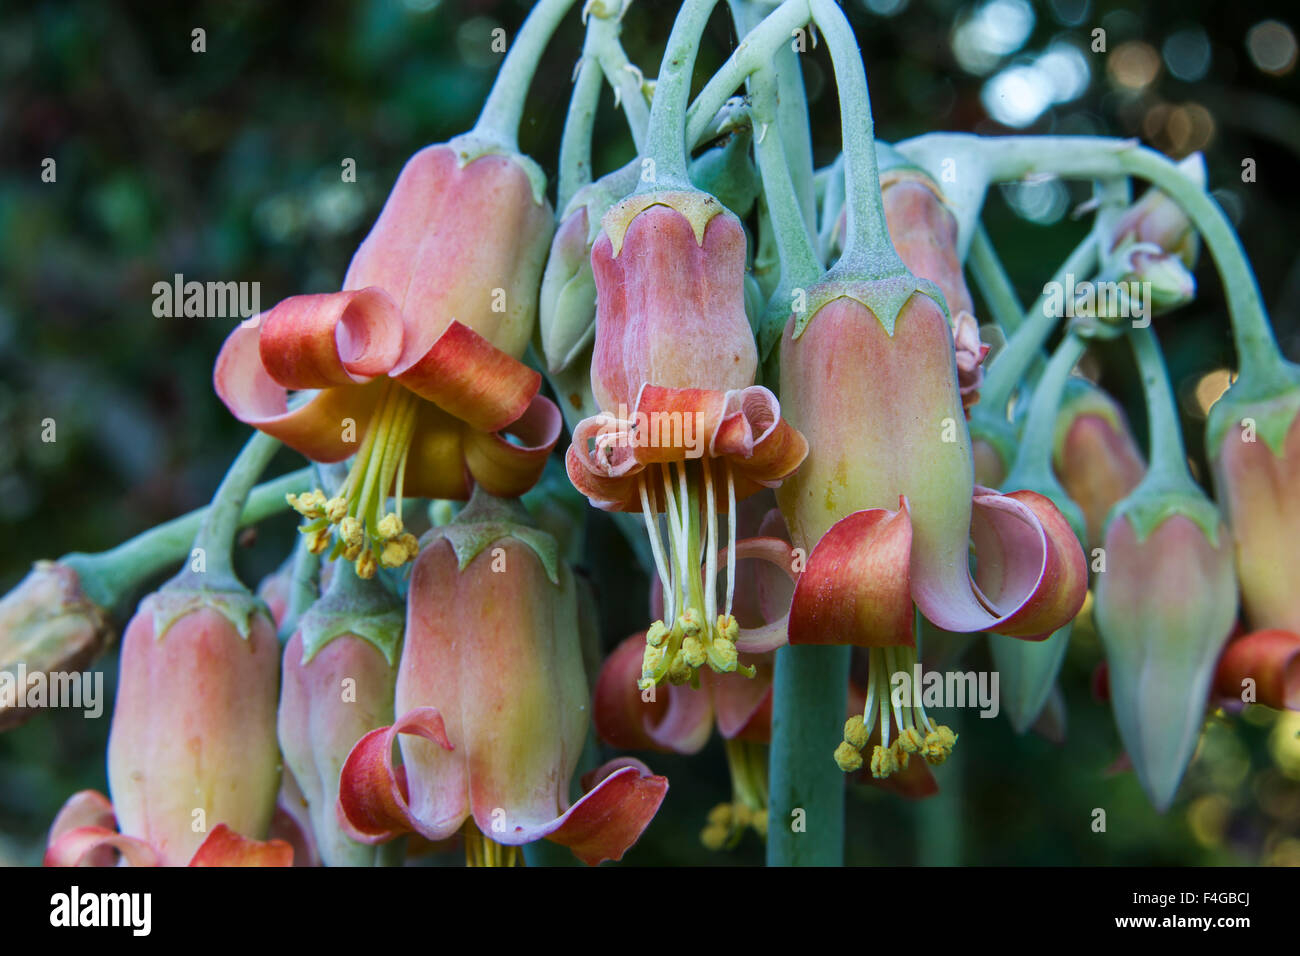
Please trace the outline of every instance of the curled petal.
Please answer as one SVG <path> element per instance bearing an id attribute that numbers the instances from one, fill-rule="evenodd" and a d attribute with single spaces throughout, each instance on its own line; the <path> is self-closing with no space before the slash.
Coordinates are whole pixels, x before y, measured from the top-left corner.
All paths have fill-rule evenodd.
<path id="1" fill-rule="evenodd" d="M 757 559 L 783 571 L 796 586 L 801 577 L 794 571 L 795 555 L 788 541 L 775 537 L 760 536 L 741 540 L 736 545 L 736 560 Z M 741 626 L 736 642 L 737 648 L 741 653 L 760 654 L 771 651 L 786 644 L 789 621 L 789 604 L 779 617 L 755 627 Z M 727 551 L 724 547 L 719 553 L 718 563 L 720 567 L 726 567 Z M 753 579 L 756 585 L 761 579 L 757 574 Z"/>
<path id="2" fill-rule="evenodd" d="M 120 834 L 116 830 L 115 814 L 109 801 L 97 791 L 85 790 L 71 796 L 58 813 L 50 831 L 44 865 L 51 867 L 85 866 L 108 867 L 116 865 L 118 854 L 131 866 L 146 867 L 159 865 L 158 855 L 148 844 L 137 838 Z"/>
<path id="3" fill-rule="evenodd" d="M 555 820 L 532 827 L 516 827 L 509 833 L 492 835 L 500 843 L 521 844 L 545 838 L 570 848 L 581 861 L 593 866 L 610 859 L 619 860 L 638 839 L 657 811 L 669 789 L 666 777 L 651 774 L 645 764 L 630 758 L 621 758 L 595 770 L 592 789 Z"/>
<path id="4" fill-rule="evenodd" d="M 405 714 L 390 727 L 377 729 L 364 735 L 352 749 L 341 770 L 338 802 L 339 822 L 346 833 L 359 842 L 373 845 L 410 831 L 421 832 L 418 819 L 410 812 L 405 775 L 392 764 L 392 748 L 398 734 L 404 733 L 428 739 L 449 751 L 454 749 L 446 735 L 442 715 L 434 707 L 420 707 Z"/>
<path id="5" fill-rule="evenodd" d="M 409 389 L 482 432 L 497 432 L 518 420 L 529 408 L 540 387 L 541 376 L 462 323 L 453 320 L 425 353 L 409 363 L 394 368 L 390 374 Z"/>
<path id="6" fill-rule="evenodd" d="M 849 644 L 872 647 L 913 645 L 913 620 L 910 581 L 910 558 L 912 546 L 912 527 L 904 499 L 898 512 L 876 509 L 851 513 L 831 527 L 816 545 L 796 585 L 789 617 L 789 639 L 791 644 Z"/>
<path id="7" fill-rule="evenodd" d="M 195 852 L 188 865 L 192 867 L 292 867 L 294 856 L 292 846 L 283 840 L 276 839 L 261 841 L 249 839 L 232 830 L 226 824 L 218 824 Z"/>
<path id="8" fill-rule="evenodd" d="M 1030 491 L 1018 491 L 1005 496 L 977 486 L 974 494 L 971 530 L 976 556 L 975 587 L 967 576 L 919 574 L 914 581 L 915 598 L 925 616 L 939 627 L 954 632 L 987 631 L 1033 640 L 1043 640 L 1074 617 L 1083 605 L 1087 584 L 1087 567 L 1083 552 L 1071 528 L 1050 499 Z"/>
<path id="9" fill-rule="evenodd" d="M 531 489 L 541 476 L 546 460 L 560 435 L 562 419 L 558 409 L 546 396 L 536 395 L 523 414 L 500 433 L 486 433 L 467 428 L 463 439 L 466 466 L 476 482 L 488 492 L 499 497 L 516 497 Z M 507 440 L 506 434 L 516 439 L 517 443 Z"/>
<path id="10" fill-rule="evenodd" d="M 624 750 L 655 750 L 691 754 L 699 752 L 708 741 L 713 725 L 713 709 L 709 695 L 704 689 L 694 690 L 686 686 L 662 685 L 644 693 L 636 686 L 641 674 L 645 632 L 626 638 L 607 658 L 596 681 L 593 704 L 593 718 L 598 735 L 609 745 Z"/>
<path id="11" fill-rule="evenodd" d="M 774 661 L 771 654 L 761 655 L 742 655 L 740 663 L 755 666 L 756 674 L 752 680 L 736 673 L 720 674 L 707 670 L 701 672 L 702 681 L 710 690 L 718 732 L 725 738 L 762 742 L 770 742 Z"/>
<path id="12" fill-rule="evenodd" d="M 374 287 L 326 294 L 292 296 L 279 303 L 262 318 L 257 348 L 266 373 L 279 385 L 290 390 L 318 389 L 362 383 L 389 371 L 401 355 L 404 334 L 401 312 L 386 291 Z"/>
<path id="13" fill-rule="evenodd" d="M 300 405 L 290 411 L 287 389 L 272 378 L 263 364 L 259 349 L 259 337 L 257 328 L 240 325 L 232 332 L 222 347 L 214 368 L 214 387 L 219 397 L 237 419 L 275 437 L 310 459 L 321 462 L 340 461 L 356 453 L 357 443 L 345 441 L 347 420 L 355 422 L 355 435 L 363 435 L 384 387 L 384 381 L 378 378 L 364 385 L 352 384 L 326 388 L 312 395 Z"/>
<path id="14" fill-rule="evenodd" d="M 1224 697 L 1243 699 L 1248 679 L 1254 682 L 1255 700 L 1272 708 L 1300 710 L 1300 635 L 1284 630 L 1272 629 L 1252 633 L 1230 643 L 1219 662 L 1215 676 L 1216 690 Z"/>

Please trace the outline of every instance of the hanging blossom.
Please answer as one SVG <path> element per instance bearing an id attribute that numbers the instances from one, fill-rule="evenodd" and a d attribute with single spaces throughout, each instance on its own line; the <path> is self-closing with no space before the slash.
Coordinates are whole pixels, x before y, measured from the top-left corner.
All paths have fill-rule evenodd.
<path id="1" fill-rule="evenodd" d="M 408 160 L 373 229 L 355 254 L 339 293 L 294 296 L 231 333 L 215 362 L 215 390 L 234 415 L 320 463 L 354 459 L 342 487 L 330 498 L 318 489 L 289 499 L 307 520 L 299 530 L 311 536 L 311 550 L 350 560 L 362 578 L 413 559 L 419 548 L 400 520 L 402 495 L 464 500 L 475 483 L 498 495 L 520 495 L 536 482 L 562 425 L 557 408 L 539 392 L 541 376 L 519 361 L 532 333 L 538 285 L 553 225 L 549 204 L 537 194 L 518 157 L 490 153 L 469 158 L 453 144 L 427 147 Z M 394 511 L 385 510 L 390 494 L 398 499 Z"/>
<path id="2" fill-rule="evenodd" d="M 598 314 L 591 380 L 600 413 L 579 423 L 565 461 L 571 482 L 599 509 L 643 513 L 664 596 L 664 616 L 648 628 L 639 687 L 690 682 L 705 665 L 717 673 L 754 672 L 738 660 L 739 627 L 732 612 L 735 577 L 735 503 L 763 488 L 776 486 L 797 468 L 808 451 L 803 437 L 783 419 L 777 398 L 766 388 L 754 385 L 758 353 L 744 308 L 745 233 L 739 220 L 713 197 L 702 192 L 676 191 L 633 195 L 610 209 L 592 251 Z M 719 609 L 717 598 L 718 514 L 728 514 L 725 600 Z"/>

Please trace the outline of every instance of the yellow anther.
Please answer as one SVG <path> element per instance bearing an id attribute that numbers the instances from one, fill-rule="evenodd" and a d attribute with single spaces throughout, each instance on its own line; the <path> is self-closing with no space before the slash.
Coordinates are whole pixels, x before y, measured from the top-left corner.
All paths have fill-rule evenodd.
<path id="1" fill-rule="evenodd" d="M 390 513 L 383 516 L 378 523 L 376 530 L 380 537 L 386 540 L 394 538 L 403 533 L 403 524 L 400 516 L 395 513 Z"/>
<path id="2" fill-rule="evenodd" d="M 703 628 L 703 623 L 701 614 L 694 608 L 688 608 L 678 619 L 678 623 L 681 627 L 684 634 L 689 637 L 699 636 Z"/>
<path id="3" fill-rule="evenodd" d="M 734 816 L 736 827 L 744 827 L 749 825 L 752 820 L 753 811 L 748 805 L 739 802 L 734 805 Z"/>
<path id="4" fill-rule="evenodd" d="M 647 644 L 654 647 L 659 647 L 665 642 L 670 634 L 669 630 L 663 621 L 656 621 L 650 627 L 647 632 L 646 637 Z"/>
<path id="5" fill-rule="evenodd" d="M 838 767 L 845 773 L 857 771 L 862 767 L 863 761 L 862 755 L 858 749 L 845 740 L 839 744 L 834 753 L 834 759 Z"/>
<path id="6" fill-rule="evenodd" d="M 896 738 L 891 745 L 890 752 L 895 764 L 900 771 L 907 768 L 910 758 L 910 754 L 903 744 L 902 739 Z"/>
<path id="7" fill-rule="evenodd" d="M 896 742 L 903 752 L 909 754 L 916 753 L 922 750 L 924 746 L 924 740 L 918 731 L 913 728 L 909 727 L 900 731 Z"/>
<path id="8" fill-rule="evenodd" d="M 328 526 L 309 533 L 307 547 L 310 553 L 315 554 L 320 554 L 326 551 L 330 547 L 331 539 L 331 530 Z"/>
<path id="9" fill-rule="evenodd" d="M 859 715 L 854 715 L 847 720 L 844 727 L 844 740 L 849 744 L 859 750 L 866 746 L 869 738 L 863 717 Z"/>
<path id="10" fill-rule="evenodd" d="M 372 552 L 368 549 L 362 551 L 355 562 L 355 568 L 357 576 L 363 579 L 369 579 L 375 576 L 377 569 L 377 562 Z"/>
<path id="11" fill-rule="evenodd" d="M 934 729 L 925 737 L 923 755 L 928 762 L 934 765 L 942 764 L 951 753 L 957 740 L 957 735 L 944 725 L 935 725 Z"/>
<path id="12" fill-rule="evenodd" d="M 343 557 L 350 562 L 355 562 L 364 549 L 362 543 L 358 543 L 344 548 Z"/>
<path id="13" fill-rule="evenodd" d="M 766 837 L 768 826 L 768 813 L 767 809 L 763 809 L 754 811 L 750 821 L 751 827 L 762 836 Z"/>
<path id="14" fill-rule="evenodd" d="M 314 490 L 300 495 L 286 494 L 286 501 L 295 511 L 306 517 L 319 517 L 323 515 L 323 508 L 325 501 L 323 493 L 318 490 Z"/>
<path id="15" fill-rule="evenodd" d="M 364 544 L 365 538 L 364 526 L 357 517 L 348 516 L 343 518 L 339 524 L 339 537 L 348 548 Z"/>
<path id="16" fill-rule="evenodd" d="M 870 766 L 873 777 L 879 779 L 887 778 L 899 769 L 892 750 L 876 744 L 872 754 Z"/>
<path id="17" fill-rule="evenodd" d="M 682 641 L 681 655 L 687 665 L 692 668 L 702 667 L 707 662 L 707 656 L 703 647 L 698 638 L 693 636 L 688 636 Z"/>
<path id="18" fill-rule="evenodd" d="M 380 564 L 386 568 L 392 568 L 399 567 L 409 559 L 407 549 L 397 542 L 389 540 L 384 546 L 380 558 Z"/>
<path id="19" fill-rule="evenodd" d="M 663 664 L 666 652 L 666 648 L 658 646 L 646 646 L 643 656 L 643 676 L 655 674 L 659 671 Z"/>
<path id="20" fill-rule="evenodd" d="M 692 679 L 694 672 L 684 659 L 684 655 L 679 651 L 674 657 L 668 669 L 667 678 L 670 683 L 676 685 L 685 684 Z"/>
<path id="21" fill-rule="evenodd" d="M 400 535 L 396 540 L 406 551 L 409 560 L 413 560 L 419 554 L 419 545 L 418 540 L 414 534 L 408 532 Z"/>
<path id="22" fill-rule="evenodd" d="M 348 509 L 348 502 L 343 496 L 335 496 L 324 503 L 324 509 L 325 515 L 331 523 L 336 524 L 342 521 L 346 517 Z"/>
<path id="23" fill-rule="evenodd" d="M 716 625 L 717 636 L 734 644 L 738 637 L 740 628 L 736 618 L 732 615 L 719 615 Z"/>
<path id="24" fill-rule="evenodd" d="M 706 849 L 713 851 L 721 850 L 727 841 L 729 834 L 727 827 L 710 825 L 702 830 L 700 836 L 701 842 Z"/>
<path id="25" fill-rule="evenodd" d="M 713 826 L 721 826 L 725 827 L 730 826 L 733 818 L 733 808 L 731 804 L 727 803 L 721 803 L 712 808 L 709 812 L 706 819 L 708 823 Z"/>
<path id="26" fill-rule="evenodd" d="M 717 637 L 710 646 L 709 655 L 710 665 L 715 672 L 726 673 L 737 670 L 738 656 L 735 644 L 722 637 Z"/>

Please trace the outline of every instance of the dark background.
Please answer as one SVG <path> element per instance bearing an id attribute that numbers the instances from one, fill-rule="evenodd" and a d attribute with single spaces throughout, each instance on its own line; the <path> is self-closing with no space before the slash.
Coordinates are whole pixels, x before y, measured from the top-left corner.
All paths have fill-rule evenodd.
<path id="1" fill-rule="evenodd" d="M 104 548 L 207 500 L 246 434 L 211 393 L 210 367 L 230 324 L 224 320 L 153 317 L 151 285 L 180 271 L 187 279 L 260 281 L 263 309 L 290 294 L 334 290 L 406 157 L 471 126 L 501 59 L 488 45 L 496 25 L 513 36 L 528 7 L 517 0 L 375 0 L 311 4 L 240 1 L 170 4 L 88 1 L 6 4 L 0 15 L 0 436 L 0 591 L 13 586 L 35 559 Z M 1300 268 L 1293 228 L 1300 210 L 1300 119 L 1294 63 L 1267 72 L 1252 59 L 1246 33 L 1270 17 L 1300 29 L 1292 3 L 1162 2 L 904 0 L 847 0 L 870 76 L 878 133 L 889 141 L 936 129 L 1006 133 L 981 96 L 1061 42 L 1080 51 L 1064 62 L 1084 69 L 1079 95 L 1047 108 L 1020 130 L 1136 136 L 1176 157 L 1204 148 L 1214 192 L 1237 223 L 1288 355 L 1299 359 Z M 850 793 L 849 860 L 855 863 L 1300 863 L 1300 720 L 1264 711 L 1213 721 L 1176 804 L 1164 817 L 1150 810 L 1132 774 L 1105 774 L 1120 748 L 1108 709 L 1087 692 L 1100 647 L 1086 619 L 1079 626 L 1062 675 L 1070 730 L 1064 746 L 1013 734 L 1006 722 L 965 716 L 956 755 L 939 773 L 942 797 L 913 805 L 868 788 Z M 0 737 L 0 862 L 38 862 L 45 831 L 62 800 L 79 788 L 104 788 L 108 710 L 99 722 L 55 711 Z M 759 862 L 762 844 L 752 835 L 732 854 L 709 854 L 696 840 L 708 807 L 730 797 L 721 745 L 691 759 L 649 757 L 673 781 L 668 803 L 628 859 L 636 863 Z M 1022 217 L 995 190 L 986 220 L 1026 302 L 1084 233 L 1067 212 L 1086 192 L 1051 184 L 1020 200 L 1041 223 Z M 1194 460 L 1203 458 L 1196 381 L 1232 361 L 1221 290 L 1203 255 L 1198 302 L 1160 322 Z M 552 175 L 581 29 L 572 14 L 553 43 L 534 86 L 520 143 Z M 803 58 L 819 166 L 838 151 L 838 120 L 828 58 L 820 47 Z M 625 20 L 624 42 L 633 61 L 653 77 L 676 3 L 638 0 Z M 606 645 L 643 626 L 644 583 L 611 580 L 597 567 Z M 241 561 L 250 582 L 277 566 L 293 542 L 293 521 L 269 521 Z M 606 92 L 597 143 L 599 172 L 626 162 L 633 149 Z M 698 65 L 697 88 L 721 61 L 735 36 L 720 6 Z M 1130 405 L 1136 393 L 1125 358 L 1102 352 L 1103 381 Z M 191 53 L 192 28 L 207 30 L 207 53 Z M 339 182 L 344 157 L 356 159 L 357 183 Z M 57 442 L 40 441 L 41 420 L 57 420 Z M 40 182 L 45 157 L 57 160 L 57 183 Z M 1107 833 L 1092 832 L 1093 808 L 1107 809 Z M 1090 51 L 1091 31 L 1106 29 L 1107 52 Z M 1240 180 L 1245 157 L 1257 160 L 1257 182 Z M 111 695 L 115 664 L 102 661 Z M 592 532 L 619 549 L 616 535 Z"/>

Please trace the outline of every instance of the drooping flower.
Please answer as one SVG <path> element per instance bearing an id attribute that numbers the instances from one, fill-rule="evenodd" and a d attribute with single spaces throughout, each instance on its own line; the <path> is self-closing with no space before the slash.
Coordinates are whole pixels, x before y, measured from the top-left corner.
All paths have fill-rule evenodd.
<path id="1" fill-rule="evenodd" d="M 599 304 L 591 389 L 602 412 L 577 426 L 566 460 L 570 480 L 597 508 L 643 513 L 665 596 L 665 616 L 648 629 L 640 686 L 689 681 L 703 666 L 724 674 L 740 669 L 735 641 L 739 628 L 730 610 L 734 591 L 734 546 L 727 549 L 727 597 L 719 610 L 715 586 L 719 512 L 733 516 L 736 502 L 789 476 L 807 453 L 803 437 L 784 420 L 774 394 L 755 384 L 757 349 L 744 307 L 745 233 L 738 219 L 708 193 L 679 191 L 635 194 L 609 209 L 591 255 Z M 666 516 L 668 547 L 663 546 L 658 514 Z M 735 543 L 735 523 L 729 519 L 728 542 Z"/>
<path id="2" fill-rule="evenodd" d="M 620 858 L 654 816 L 668 785 L 636 761 L 612 762 L 596 772 L 590 790 L 571 804 L 569 788 L 587 729 L 589 699 L 579 640 L 577 601 L 572 573 L 557 556 L 554 540 L 521 522 L 519 512 L 480 493 L 455 521 L 433 532 L 414 565 L 410 586 L 405 637 L 395 693 L 396 722 L 366 734 L 350 753 L 341 774 L 339 805 L 345 828 L 356 840 L 374 844 L 411 830 L 433 841 L 447 839 L 463 827 L 477 860 L 512 859 L 510 848 L 545 838 L 569 847 L 589 864 Z M 393 743 L 401 749 L 402 767 L 393 766 Z"/>
<path id="3" fill-rule="evenodd" d="M 1270 629 L 1240 636 L 1229 643 L 1217 665 L 1214 678 L 1214 689 L 1221 697 L 1245 703 L 1257 702 L 1276 709 L 1300 710 L 1300 634 L 1280 629 Z"/>
<path id="4" fill-rule="evenodd" d="M 114 849 L 133 865 L 292 865 L 292 849 L 279 839 L 265 842 L 275 806 L 280 777 L 275 730 L 279 648 L 272 623 L 263 610 L 250 609 L 244 634 L 226 609 L 183 601 L 165 591 L 144 599 L 126 631 L 108 753 L 111 804 L 101 796 L 87 791 L 71 797 L 52 830 L 46 865 L 111 864 Z"/>
<path id="5" fill-rule="evenodd" d="M 415 538 L 404 531 L 399 515 L 401 496 L 466 499 L 475 483 L 502 496 L 522 493 L 537 480 L 561 427 L 555 405 L 539 394 L 540 376 L 519 361 L 532 333 L 540 277 L 553 225 L 549 205 L 536 190 L 519 156 L 491 153 L 469 156 L 454 144 L 427 147 L 409 159 L 372 231 L 355 254 L 339 293 L 293 296 L 230 334 L 216 362 L 215 390 L 234 415 L 321 463 L 355 457 L 343 487 L 331 498 L 316 490 L 290 501 L 308 520 L 301 530 L 311 535 L 314 549 L 346 557 L 363 577 L 410 560 L 417 553 Z M 400 499 L 397 511 L 385 512 L 390 493 Z M 289 391 L 306 392 L 305 400 L 289 402 Z"/>
<path id="6" fill-rule="evenodd" d="M 859 753 L 881 715 L 892 716 L 902 736 L 882 739 L 871 758 L 872 768 L 885 776 L 901 767 L 903 753 L 922 752 L 934 760 L 944 759 L 955 737 L 912 706 L 894 707 L 888 677 L 898 670 L 910 671 L 915 658 L 913 602 L 932 623 L 951 632 L 989 631 L 1036 641 L 1072 619 L 1083 603 L 1088 571 L 1076 536 L 1050 499 L 1028 490 L 1002 494 L 976 485 L 948 323 L 936 299 L 910 275 L 874 282 L 830 281 L 809 292 L 809 314 L 793 316 L 781 341 L 782 392 L 788 417 L 809 437 L 809 459 L 777 493 L 795 545 L 811 553 L 794 595 L 789 628 L 790 643 L 853 644 L 871 648 L 871 676 L 861 725 L 849 728 L 836 760 L 848 771 L 862 763 Z M 973 577 L 967 558 L 972 542 L 975 552 Z"/>

